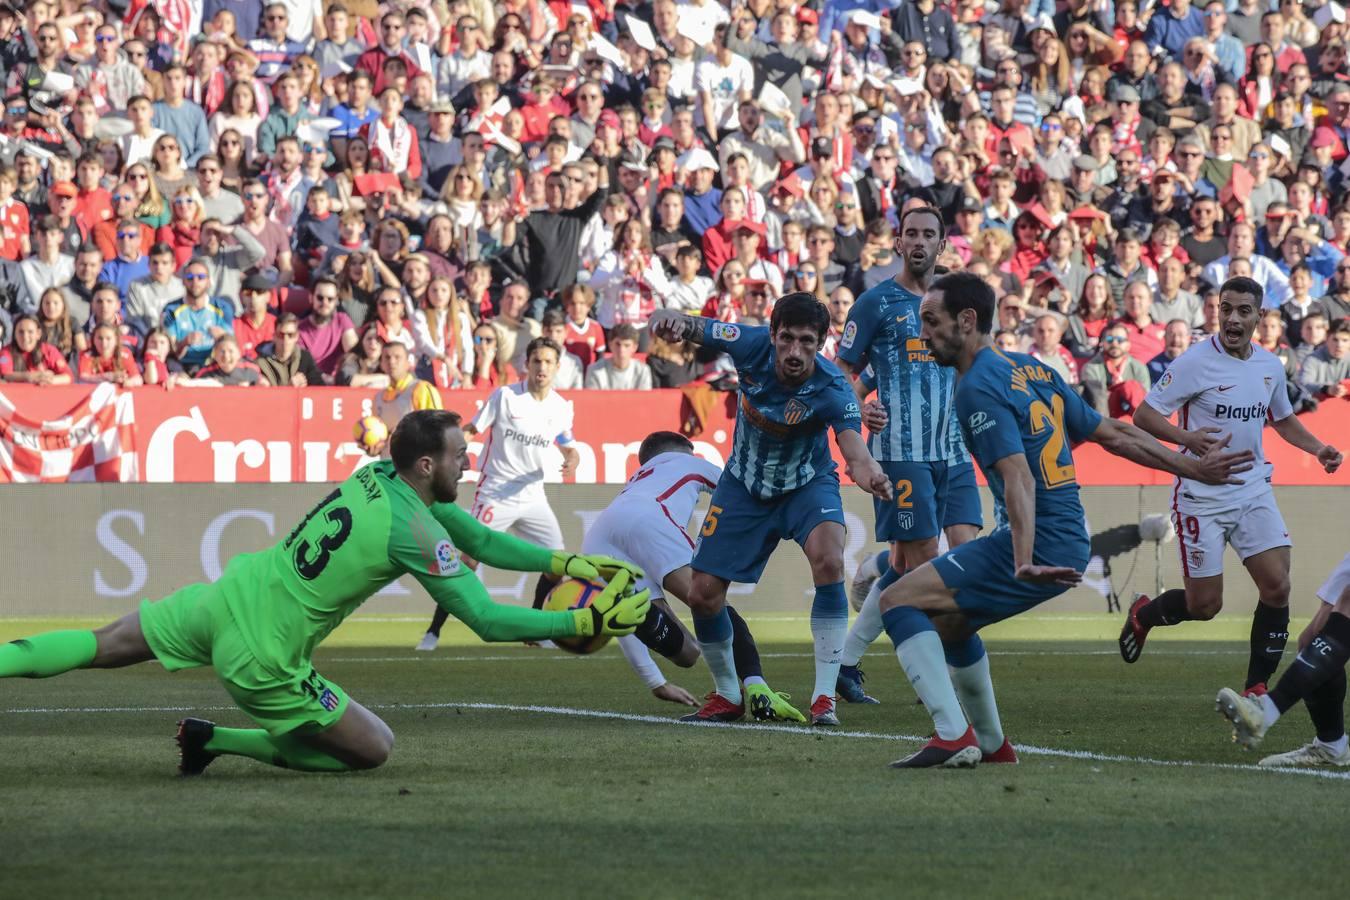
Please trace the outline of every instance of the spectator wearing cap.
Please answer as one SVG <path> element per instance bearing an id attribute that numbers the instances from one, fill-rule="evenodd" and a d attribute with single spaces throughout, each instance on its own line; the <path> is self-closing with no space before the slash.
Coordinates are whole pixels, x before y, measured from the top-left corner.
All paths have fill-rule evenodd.
<path id="1" fill-rule="evenodd" d="M 272 301 L 272 282 L 262 274 L 253 274 L 245 280 L 239 293 L 241 304 L 240 313 L 233 319 L 232 328 L 242 352 L 246 358 L 253 359 L 257 357 L 262 347 L 273 340 L 277 325 L 277 318 L 268 311 Z"/>
<path id="2" fill-rule="evenodd" d="M 733 248 L 734 254 L 731 258 L 740 262 L 744 269 L 746 279 L 764 281 L 771 289 L 771 296 L 775 298 L 783 294 L 783 275 L 777 264 L 766 258 L 767 250 L 767 230 L 764 223 L 744 220 L 738 223 L 733 235 Z"/>
<path id="3" fill-rule="evenodd" d="M 744 99 L 738 105 L 738 129 L 725 133 L 718 146 L 721 167 L 726 168 L 729 157 L 738 153 L 744 156 L 749 164 L 751 185 L 758 191 L 766 191 L 777 181 L 782 162 L 799 165 L 807 161 L 798 131 L 792 125 L 790 111 L 775 111 L 770 114 L 780 120 L 785 127 L 776 130 L 764 124 L 764 112 L 758 102 L 752 99 Z"/>
<path id="4" fill-rule="evenodd" d="M 78 189 L 71 181 L 56 181 L 48 191 L 48 203 L 52 217 L 56 219 L 62 231 L 62 251 L 73 254 L 84 241 L 84 232 L 77 218 Z"/>
<path id="5" fill-rule="evenodd" d="M 300 320 L 295 314 L 287 312 L 275 320 L 275 338 L 260 351 L 257 362 L 263 378 L 269 385 L 300 387 L 324 384 L 324 377 L 308 350 L 301 346 L 299 339 Z"/>
<path id="6" fill-rule="evenodd" d="M 173 247 L 165 243 L 158 243 L 153 246 L 149 256 L 149 270 L 147 275 L 133 281 L 127 291 L 123 310 L 124 320 L 143 333 L 161 324 L 165 311 L 169 304 L 182 298 L 185 292 L 184 281 L 175 275 L 176 264 Z"/>
<path id="7" fill-rule="evenodd" d="M 1092 156 L 1081 154 L 1074 158 L 1070 170 L 1068 182 L 1065 187 L 1067 205 L 1072 209 L 1087 206 L 1100 206 L 1110 194 L 1110 190 L 1097 184 L 1097 174 L 1100 166 Z"/>
<path id="8" fill-rule="evenodd" d="M 35 314 L 42 294 L 49 288 L 64 286 L 74 275 L 74 257 L 63 252 L 64 231 L 57 217 L 48 215 L 39 219 L 35 231 L 35 253 L 19 262 L 19 275 L 21 280 L 15 306 L 22 313 Z"/>
<path id="9" fill-rule="evenodd" d="M 652 386 L 652 372 L 645 362 L 636 359 L 639 335 L 637 330 L 633 325 L 625 323 L 617 326 L 611 331 L 608 340 L 610 354 L 594 363 L 587 369 L 584 382 L 585 388 L 593 390 L 650 390 Z"/>
<path id="10" fill-rule="evenodd" d="M 414 58 L 406 52 L 403 42 L 406 32 L 406 19 L 400 11 L 391 10 L 380 17 L 378 28 L 379 40 L 377 44 L 364 52 L 357 60 L 355 69 L 369 73 L 374 79 L 373 90 L 377 95 L 389 86 L 386 80 L 386 64 L 389 60 L 398 59 L 404 63 L 409 81 L 422 72 Z"/>
<path id="11" fill-rule="evenodd" d="M 423 165 L 421 179 L 424 196 L 439 197 L 449 176 L 462 157 L 462 151 L 454 133 L 454 108 L 448 100 L 437 100 L 429 107 L 428 118 L 429 125 L 425 141 L 419 140 L 419 150 Z"/>
<path id="12" fill-rule="evenodd" d="M 211 296 L 209 288 L 210 282 L 206 266 L 199 260 L 193 259 L 184 268 L 181 281 L 184 293 L 182 299 L 170 302 L 163 308 L 163 327 L 173 340 L 177 357 L 189 374 L 207 364 L 218 341 L 227 336 L 234 342 L 233 327 L 234 305 L 226 299 Z M 163 258 L 162 250 L 156 257 Z M 168 255 L 171 264 L 172 256 L 171 251 Z"/>
<path id="13" fill-rule="evenodd" d="M 721 208 L 722 191 L 712 186 L 719 168 L 711 153 L 701 148 L 695 148 L 682 155 L 677 162 L 680 171 L 684 173 L 687 180 L 684 199 L 684 220 L 689 229 L 696 234 L 705 234 L 722 219 Z"/>

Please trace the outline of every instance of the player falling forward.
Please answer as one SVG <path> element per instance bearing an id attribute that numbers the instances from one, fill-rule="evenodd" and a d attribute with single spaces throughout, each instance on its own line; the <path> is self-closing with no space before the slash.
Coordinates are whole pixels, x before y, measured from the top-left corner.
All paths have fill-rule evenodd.
<path id="1" fill-rule="evenodd" d="M 1223 687 L 1216 698 L 1216 707 L 1234 727 L 1234 740 L 1247 747 L 1257 746 L 1274 723 L 1300 700 L 1304 701 L 1317 732 L 1314 741 L 1296 750 L 1263 758 L 1259 765 L 1278 767 L 1350 766 L 1350 744 L 1345 731 L 1344 704 L 1347 688 L 1346 664 L 1350 659 L 1350 554 L 1346 555 L 1317 593 L 1322 605 L 1299 639 L 1299 654 L 1269 693 L 1251 695 Z"/>
<path id="2" fill-rule="evenodd" d="M 699 705 L 684 689 L 667 682 L 648 652 L 649 647 L 681 667 L 692 667 L 701 655 L 698 645 L 663 599 L 667 593 L 688 604 L 693 574 L 690 561 L 695 546 L 685 529 L 701 494 L 712 491 L 723 470 L 693 453 L 693 443 L 679 433 L 662 431 L 648 435 L 639 447 L 639 467 L 621 492 L 589 528 L 582 544 L 583 553 L 604 555 L 629 560 L 645 573 L 636 584 L 652 593 L 651 611 L 633 635 L 619 638 L 620 647 L 631 666 L 658 699 Z M 774 691 L 765 682 L 757 648 L 745 621 L 728 605 L 733 631 L 733 656 L 752 715 L 757 719 L 805 722 L 805 717 L 788 703 L 788 696 Z"/>
<path id="3" fill-rule="evenodd" d="M 479 459 L 480 476 L 470 513 L 491 530 L 509 533 L 540 546 L 559 549 L 564 545 L 559 523 L 546 498 L 543 486 L 547 468 L 553 464 L 549 450 L 555 444 L 563 455 L 562 476 L 573 474 L 580 459 L 572 437 L 573 405 L 552 388 L 563 349 L 547 338 L 534 338 L 527 347 L 527 367 L 525 380 L 497 388 L 464 429 L 465 436 L 487 435 Z M 435 650 L 448 613 L 439 607 L 416 649 L 420 651 Z M 545 574 L 535 583 L 535 607 L 555 582 Z M 466 564 L 475 569 L 479 561 L 465 559 Z"/>
<path id="4" fill-rule="evenodd" d="M 937 279 L 921 303 L 923 335 L 938 363 L 958 370 L 955 404 L 966 444 L 984 472 L 995 499 L 996 530 L 952 550 L 909 573 L 881 594 L 882 621 L 910 682 L 934 720 L 936 735 L 921 750 L 891 765 L 898 768 L 969 767 L 981 762 L 1016 762 L 1015 754 L 1004 736 L 995 701 L 987 656 L 977 633 L 982 627 L 1028 610 L 1077 584 L 1091 553 L 1070 445 L 1087 439 L 1137 463 L 1208 483 L 1220 483 L 1251 467 L 1250 451 L 1227 453 L 1220 441 L 1198 459 L 1169 451 L 1135 426 L 1098 416 L 1056 373 L 1028 355 L 1002 352 L 991 345 L 996 300 L 991 287 L 976 275 L 960 272 Z"/>
<path id="5" fill-rule="evenodd" d="M 262 728 L 222 728 L 200 719 L 179 722 L 180 772 L 197 775 L 220 754 L 240 755 L 284 768 L 330 772 L 379 767 L 389 757 L 395 737 L 387 724 L 317 672 L 310 659 L 321 642 L 370 596 L 404 573 L 413 575 L 439 604 L 489 642 L 600 634 L 629 635 L 650 610 L 647 592 L 628 593 L 632 580 L 643 574 L 623 561 L 553 552 L 485 528 L 453 504 L 467 460 L 467 447 L 456 413 L 418 410 L 402 418 L 391 440 L 392 459 L 362 467 L 323 500 L 283 540 L 268 550 L 236 556 L 216 583 L 191 585 L 95 631 L 55 631 L 0 645 L 0 677 L 43 678 L 82 668 L 114 668 L 157 659 L 170 671 L 211 665 L 236 704 Z M 591 579 L 612 578 L 593 606 L 583 610 L 548 612 L 493 603 L 474 574 L 458 561 L 458 548 L 496 567 Z"/>
<path id="6" fill-rule="evenodd" d="M 936 364 L 920 335 L 919 303 L 932 280 L 935 263 L 945 248 L 945 225 L 940 211 L 928 206 L 914 206 L 902 213 L 895 251 L 905 264 L 899 273 L 864 292 L 850 310 L 836 361 L 846 374 L 859 373 L 852 386 L 860 403 L 876 388 L 887 418 L 883 427 L 872 430 L 868 448 L 892 482 L 894 499 L 874 499 L 876 540 L 889 543 L 889 558 L 876 564 L 881 573 L 869 589 L 845 640 L 837 692 L 848 702 L 876 703 L 864 690 L 860 658 L 881 633 L 879 594 L 907 572 L 938 556 L 939 531 L 945 528 L 950 546 L 956 547 L 974 538 L 984 523 L 972 462 L 964 449 L 952 410 L 953 370 Z M 866 564 L 854 585 L 870 577 Z"/>
<path id="7" fill-rule="evenodd" d="M 797 291 L 777 300 L 769 328 L 736 325 L 660 309 L 651 318 L 652 334 L 672 342 L 690 340 L 729 354 L 740 377 L 740 400 L 730 460 L 717 483 L 692 561 L 693 575 L 688 599 L 697 635 L 716 687 L 700 710 L 685 719 L 731 721 L 745 715 L 732 645 L 732 622 L 725 604 L 729 582 L 756 583 L 777 543 L 790 537 L 803 548 L 811 567 L 816 592 L 811 615 L 815 662 L 815 681 L 811 711 L 812 725 L 837 725 L 834 694 L 848 611 L 843 585 L 844 522 L 838 475 L 830 453 L 826 428 L 833 428 L 850 476 L 865 490 L 889 498 L 891 484 L 862 441 L 860 409 L 842 372 L 817 353 L 829 326 L 828 311 L 813 295 Z"/>
<path id="8" fill-rule="evenodd" d="M 1237 277 L 1226 281 L 1220 291 L 1220 333 L 1196 344 L 1175 359 L 1135 412 L 1134 423 L 1154 436 L 1180 446 L 1187 455 L 1203 455 L 1223 433 L 1231 436 L 1231 447 L 1252 452 L 1255 466 L 1232 484 L 1210 486 L 1182 478 L 1174 486 L 1173 507 L 1185 588 L 1168 590 L 1154 599 L 1141 596 L 1131 605 L 1119 639 L 1120 653 L 1127 664 L 1138 660 L 1150 628 L 1213 618 L 1223 606 L 1223 559 L 1225 544 L 1230 544 L 1240 556 L 1260 594 L 1250 632 L 1246 690 L 1261 694 L 1278 666 L 1288 639 L 1291 541 L 1271 487 L 1271 465 L 1264 460 L 1263 437 L 1266 421 L 1285 441 L 1315 457 L 1329 475 L 1341 465 L 1341 453 L 1313 436 L 1294 415 L 1288 399 L 1283 362 L 1251 341 L 1262 310 L 1263 288 L 1251 278 Z M 1180 426 L 1172 424 L 1168 417 L 1180 411 Z"/>

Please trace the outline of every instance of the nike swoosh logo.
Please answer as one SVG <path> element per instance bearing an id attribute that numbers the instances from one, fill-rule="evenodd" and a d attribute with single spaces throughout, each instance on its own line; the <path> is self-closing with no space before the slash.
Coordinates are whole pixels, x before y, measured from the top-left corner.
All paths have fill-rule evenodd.
<path id="1" fill-rule="evenodd" d="M 827 514 L 835 511 L 839 511 L 840 508 L 821 508 L 821 514 Z"/>
<path id="2" fill-rule="evenodd" d="M 959 569 L 964 572 L 964 567 L 957 560 L 950 557 L 948 561 Z"/>
<path id="3" fill-rule="evenodd" d="M 1229 385 L 1227 386 L 1220 386 L 1216 389 L 1220 392 L 1226 392 L 1237 385 Z"/>
<path id="4" fill-rule="evenodd" d="M 1284 651 L 1284 648 L 1266 648 L 1264 652 L 1268 654 L 1277 655 L 1282 655 Z"/>
<path id="5" fill-rule="evenodd" d="M 907 314 L 904 316 L 896 316 L 896 323 L 902 323 L 909 320 L 912 314 Z"/>

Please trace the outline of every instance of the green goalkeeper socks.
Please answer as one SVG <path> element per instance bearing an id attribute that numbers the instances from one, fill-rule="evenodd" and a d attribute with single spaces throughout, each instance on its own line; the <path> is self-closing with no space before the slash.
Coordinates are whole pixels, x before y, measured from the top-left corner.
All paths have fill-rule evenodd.
<path id="1" fill-rule="evenodd" d="M 327 754 L 307 746 L 297 739 L 287 736 L 272 737 L 264 729 L 244 729 L 216 726 L 211 740 L 206 743 L 205 748 L 210 753 L 244 756 L 278 767 L 311 772 L 338 772 L 351 771 L 352 767 Z"/>
<path id="2" fill-rule="evenodd" d="M 90 630 L 66 630 L 45 633 L 0 645 L 0 678 L 11 677 L 44 678 L 87 667 L 95 657 L 97 649 L 97 638 Z"/>

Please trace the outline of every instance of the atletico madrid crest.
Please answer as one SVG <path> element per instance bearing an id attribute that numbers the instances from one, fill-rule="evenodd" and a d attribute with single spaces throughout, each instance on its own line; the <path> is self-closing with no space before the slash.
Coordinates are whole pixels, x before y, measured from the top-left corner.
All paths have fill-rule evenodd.
<path id="1" fill-rule="evenodd" d="M 794 425 L 798 424 L 810 414 L 810 408 L 796 399 L 793 399 L 788 401 L 784 408 L 784 422 L 789 425 Z"/>

